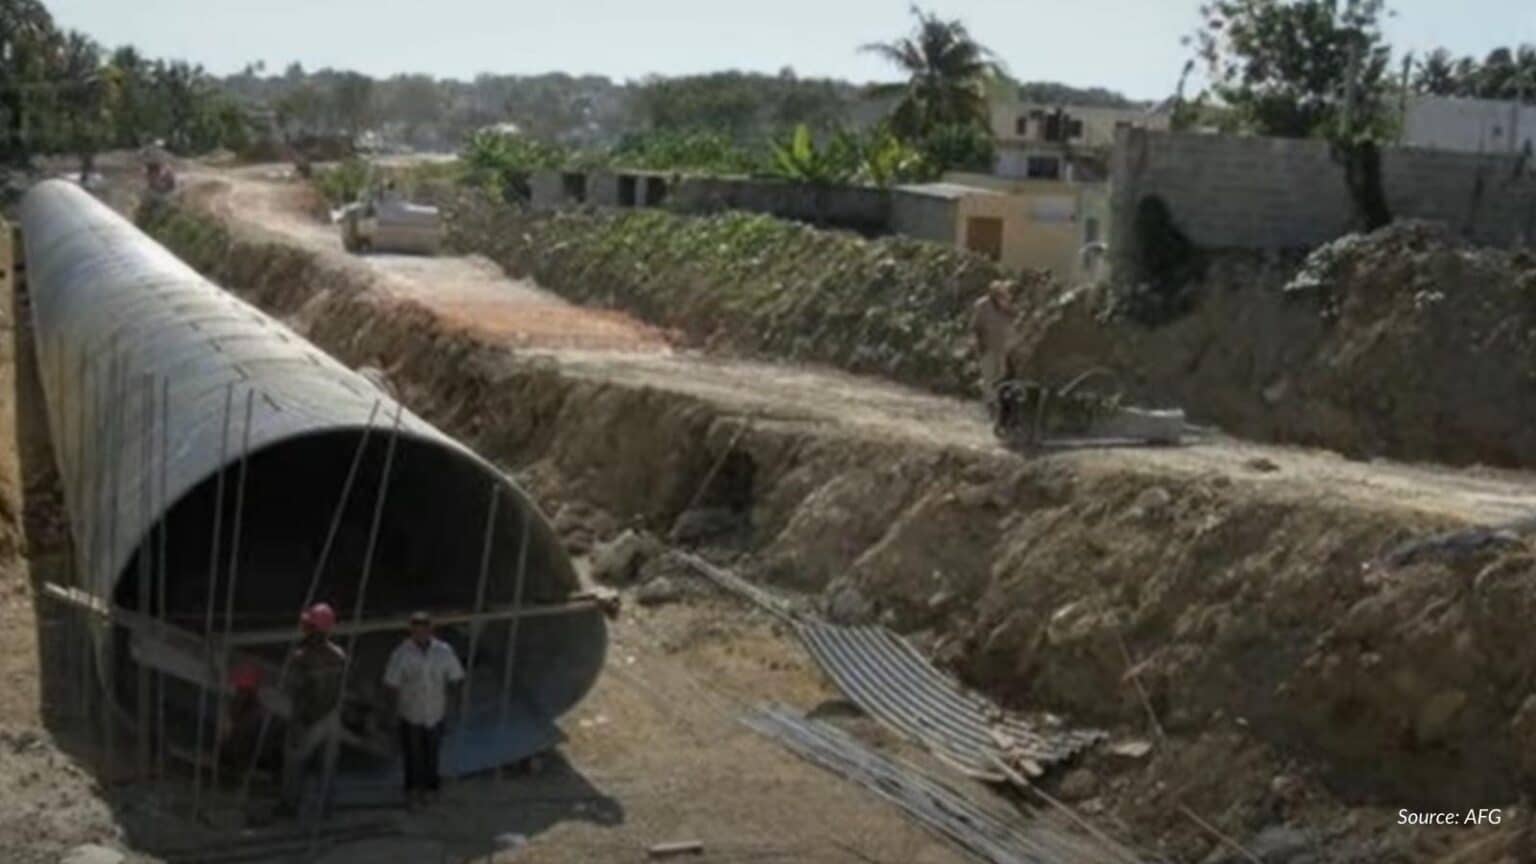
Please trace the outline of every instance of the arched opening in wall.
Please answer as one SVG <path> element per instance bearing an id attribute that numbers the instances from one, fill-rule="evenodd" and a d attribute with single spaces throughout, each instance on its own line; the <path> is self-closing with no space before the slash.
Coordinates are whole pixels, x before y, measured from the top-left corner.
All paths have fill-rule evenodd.
<path id="1" fill-rule="evenodd" d="M 232 642 L 231 666 L 253 662 L 273 689 L 296 636 L 299 612 L 315 580 L 314 600 L 331 604 L 343 629 L 352 625 L 361 598 L 361 621 L 380 625 L 360 633 L 340 632 L 335 641 L 353 652 L 342 721 L 357 740 L 377 744 L 375 756 L 388 757 L 393 748 L 393 705 L 380 680 L 388 655 L 407 634 L 403 619 L 417 609 L 437 614 L 557 605 L 578 588 L 566 554 L 532 505 L 499 474 L 466 453 L 438 442 L 401 434 L 390 457 L 389 433 L 333 430 L 278 442 L 249 456 L 242 496 L 239 460 L 231 460 L 222 476 L 207 477 L 175 503 L 122 569 L 114 594 L 120 608 L 138 610 L 140 574 L 149 575 L 149 614 L 169 621 L 181 642 L 119 633 L 117 692 L 125 707 L 134 701 L 131 665 L 140 658 L 155 669 L 178 665 L 187 674 L 167 677 L 168 736 L 192 740 L 200 717 L 206 728 L 213 721 L 194 682 L 209 664 L 198 648 Z M 601 664 L 606 641 L 600 614 L 592 611 L 519 620 L 514 641 L 509 619 L 449 624 L 437 630 L 469 668 L 470 715 L 509 753 L 540 749 L 554 733 L 551 719 L 581 697 Z M 494 523 L 486 537 L 493 491 L 499 496 Z M 163 607 L 158 575 L 164 573 Z"/>

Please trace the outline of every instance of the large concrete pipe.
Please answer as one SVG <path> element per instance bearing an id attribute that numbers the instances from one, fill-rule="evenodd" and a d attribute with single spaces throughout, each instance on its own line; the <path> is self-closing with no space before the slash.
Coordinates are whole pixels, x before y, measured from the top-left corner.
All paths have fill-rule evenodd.
<path id="1" fill-rule="evenodd" d="M 332 604 L 345 624 L 362 594 L 363 618 L 392 617 L 417 609 L 460 610 L 560 604 L 579 589 L 570 560 L 533 502 L 503 474 L 280 323 L 211 283 L 74 184 L 47 180 L 27 192 L 21 212 L 40 377 L 81 576 L 79 588 L 107 604 L 168 620 L 189 633 L 211 635 L 292 626 L 317 570 L 317 598 Z M 470 716 L 459 725 L 483 730 L 456 762 L 462 769 L 523 755 L 551 743 L 554 719 L 584 696 L 600 671 L 606 646 L 605 621 L 593 606 L 519 621 L 514 645 L 509 624 L 461 625 L 445 634 L 465 656 L 472 627 L 479 627 Z M 401 632 L 361 636 L 351 679 L 365 696 Z M 499 703 L 504 665 L 514 657 L 510 710 Z M 279 642 L 260 650 L 276 665 L 287 646 Z M 499 498 L 494 526 L 487 520 L 494 489 Z"/>

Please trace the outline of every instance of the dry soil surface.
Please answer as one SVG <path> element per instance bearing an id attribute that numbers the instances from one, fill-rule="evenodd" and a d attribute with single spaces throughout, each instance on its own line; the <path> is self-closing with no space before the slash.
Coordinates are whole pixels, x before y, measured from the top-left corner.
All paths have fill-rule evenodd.
<path id="1" fill-rule="evenodd" d="M 724 404 L 768 422 L 806 423 L 863 436 L 878 435 L 942 445 L 998 450 L 979 405 L 927 394 L 879 380 L 818 368 L 723 359 L 670 349 L 657 330 L 620 312 L 574 306 L 529 281 L 507 278 L 494 264 L 479 256 L 426 258 L 392 255 L 346 256 L 337 229 L 316 219 L 311 195 L 283 166 L 256 166 L 236 170 L 187 174 L 186 182 L 198 198 L 235 223 L 364 266 L 392 292 L 416 300 L 479 335 L 506 339 L 556 363 L 564 374 L 679 392 Z M 1536 513 L 1536 473 L 1490 469 L 1458 469 L 1384 461 L 1356 462 L 1326 451 L 1250 443 L 1207 432 L 1191 446 L 1175 448 L 1091 448 L 1053 455 L 1080 470 L 1135 470 L 1179 476 L 1207 475 L 1244 476 L 1269 486 L 1268 492 L 1305 499 L 1338 498 L 1387 509 L 1407 508 L 1470 523 L 1503 523 Z M 1267 462 L 1279 470 L 1252 470 Z"/>

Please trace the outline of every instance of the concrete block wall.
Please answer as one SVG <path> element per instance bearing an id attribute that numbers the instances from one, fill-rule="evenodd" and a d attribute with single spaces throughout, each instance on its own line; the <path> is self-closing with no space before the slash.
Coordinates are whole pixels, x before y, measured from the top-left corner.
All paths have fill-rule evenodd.
<path id="1" fill-rule="evenodd" d="M 529 177 L 530 205 L 536 209 L 555 209 L 567 205 L 563 176 L 561 171 L 553 169 L 542 169 L 533 172 Z"/>
<path id="2" fill-rule="evenodd" d="M 826 187 L 786 181 L 698 176 L 681 178 L 673 185 L 666 207 L 688 213 L 707 213 L 732 210 L 769 214 L 776 217 L 873 234 L 885 233 L 890 229 L 891 213 L 890 192 L 872 187 L 844 186 Z"/>
<path id="3" fill-rule="evenodd" d="M 1120 129 L 1111 162 L 1113 255 L 1118 262 L 1129 254 L 1136 204 L 1146 195 L 1161 196 L 1181 230 L 1201 248 L 1279 249 L 1312 247 L 1351 231 L 1355 217 L 1342 174 L 1325 141 L 1152 132 L 1141 129 Z M 1383 181 L 1389 205 L 1396 217 L 1441 220 L 1479 242 L 1511 245 L 1536 243 L 1536 176 L 1514 181 L 1515 158 L 1387 147 L 1383 153 Z"/>
<path id="4" fill-rule="evenodd" d="M 890 231 L 896 234 L 952 245 L 957 242 L 959 201 L 954 199 L 895 189 L 892 193 Z"/>

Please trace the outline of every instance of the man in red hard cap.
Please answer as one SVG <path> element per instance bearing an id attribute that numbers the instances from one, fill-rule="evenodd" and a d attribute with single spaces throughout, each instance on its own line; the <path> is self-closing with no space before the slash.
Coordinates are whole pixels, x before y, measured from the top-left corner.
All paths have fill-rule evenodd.
<path id="1" fill-rule="evenodd" d="M 305 610 L 299 619 L 303 638 L 291 657 L 285 690 L 292 704 L 284 750 L 282 795 L 285 808 L 296 815 L 299 811 L 305 777 L 316 756 L 321 758 L 322 790 L 328 790 L 335 765 L 340 724 L 340 708 L 346 663 L 346 653 L 330 639 L 337 619 L 329 604 L 317 603 Z"/>
<path id="2" fill-rule="evenodd" d="M 248 764 L 260 735 L 262 720 L 262 708 L 258 694 L 264 678 L 263 668 L 246 660 L 232 667 L 229 672 L 229 685 L 234 692 L 220 737 L 220 752 L 226 763 L 241 768 Z"/>

